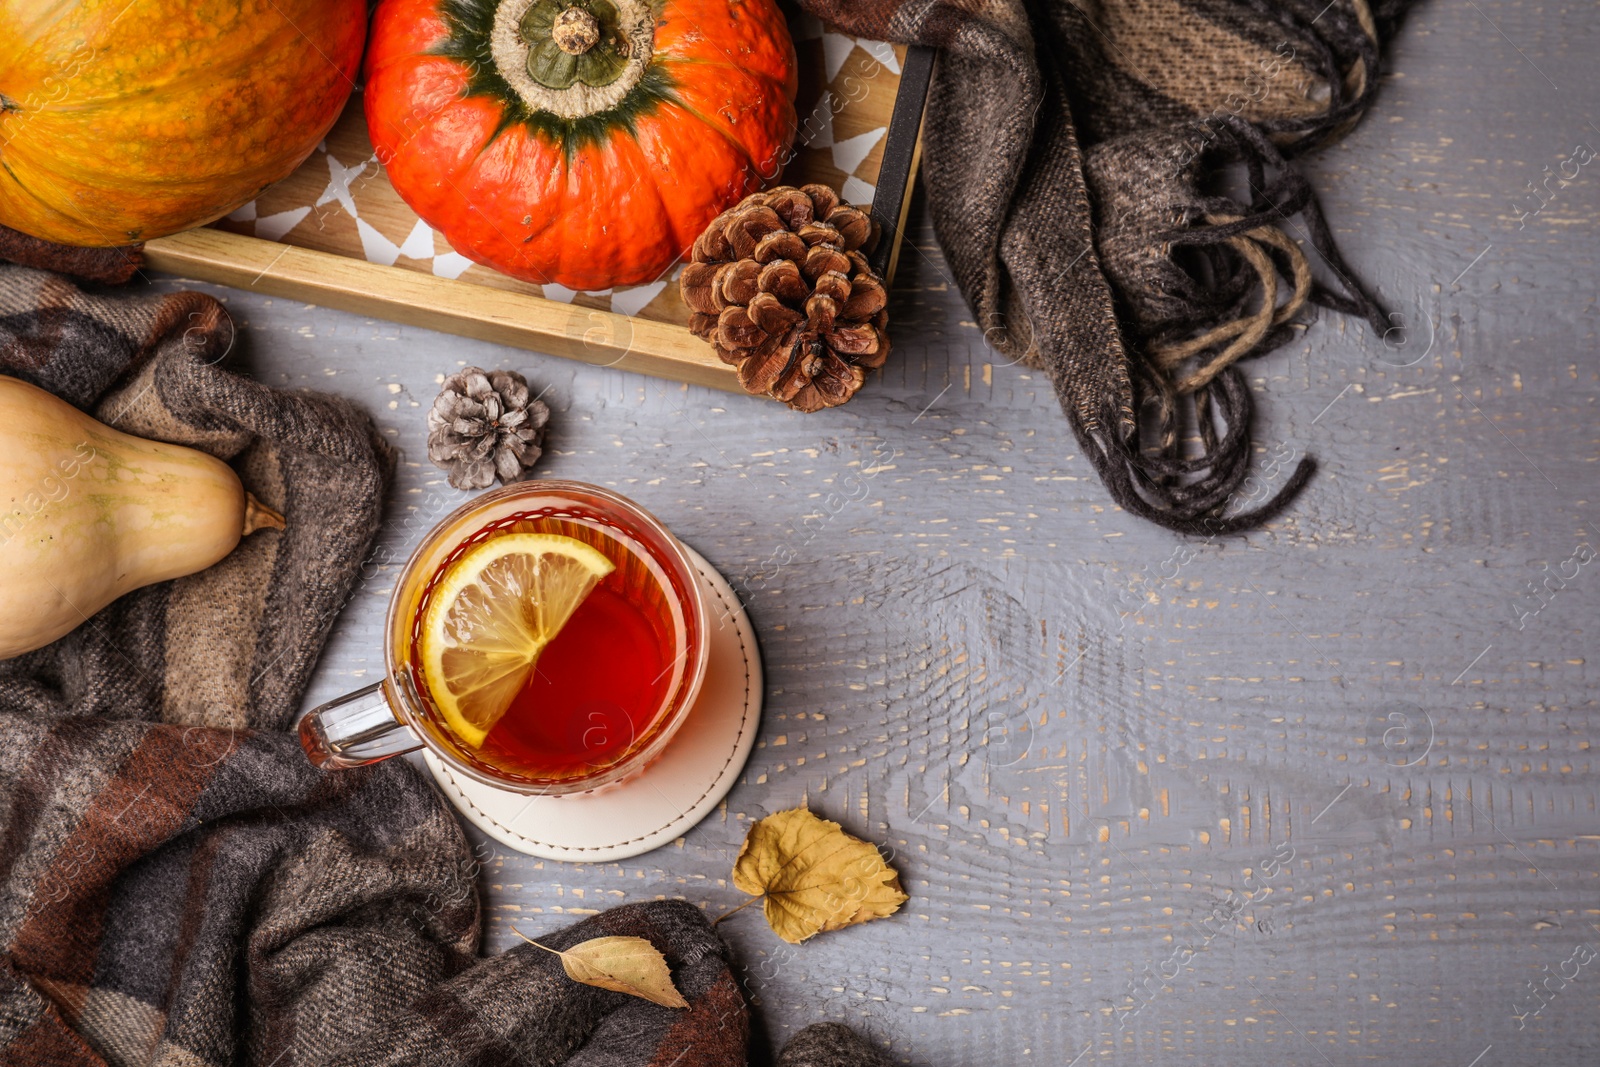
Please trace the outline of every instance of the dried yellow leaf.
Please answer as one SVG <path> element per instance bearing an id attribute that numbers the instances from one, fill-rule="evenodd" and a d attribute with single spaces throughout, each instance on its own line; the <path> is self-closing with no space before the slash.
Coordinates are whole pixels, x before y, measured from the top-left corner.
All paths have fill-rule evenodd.
<path id="1" fill-rule="evenodd" d="M 764 913 L 769 924 L 782 940 L 796 944 L 821 931 L 831 930 L 893 914 L 907 898 L 895 873 L 872 845 L 844 832 L 839 824 L 818 817 L 803 807 L 768 815 L 750 828 L 731 875 L 738 890 L 764 898 Z"/>
<path id="2" fill-rule="evenodd" d="M 674 986 L 665 957 L 646 939 L 629 936 L 609 936 L 590 939 L 563 951 L 552 949 L 515 931 L 526 941 L 560 957 L 566 975 L 577 982 L 639 997 L 668 1008 L 688 1008 L 689 1004 Z"/>

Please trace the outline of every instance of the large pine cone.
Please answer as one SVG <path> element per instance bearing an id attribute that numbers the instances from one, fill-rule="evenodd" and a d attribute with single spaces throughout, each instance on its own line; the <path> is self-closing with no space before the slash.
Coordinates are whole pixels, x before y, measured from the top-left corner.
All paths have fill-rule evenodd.
<path id="1" fill-rule="evenodd" d="M 889 352 L 885 287 L 864 256 L 878 240 L 877 228 L 864 212 L 841 201 L 830 188 L 813 184 L 798 188 L 783 186 L 750 195 L 715 219 L 695 243 L 692 259 L 679 278 L 683 298 L 693 312 L 690 329 L 713 345 L 722 361 L 737 367 L 740 381 L 750 393 L 772 396 L 806 413 L 846 403 L 861 387 L 866 369 L 882 366 Z"/>

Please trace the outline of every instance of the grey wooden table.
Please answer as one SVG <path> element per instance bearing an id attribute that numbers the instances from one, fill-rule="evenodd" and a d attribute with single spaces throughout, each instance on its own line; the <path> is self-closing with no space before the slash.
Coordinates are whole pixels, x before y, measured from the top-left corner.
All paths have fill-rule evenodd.
<path id="1" fill-rule="evenodd" d="M 1307 164 L 1347 255 L 1407 323 L 1386 345 L 1333 316 L 1249 369 L 1259 402 L 1261 458 L 1313 453 L 1322 469 L 1290 515 L 1246 539 L 1189 543 L 1113 508 L 1074 442 L 1043 376 L 997 362 L 966 312 L 920 212 L 896 288 L 894 362 L 851 406 L 818 416 L 230 290 L 218 290 L 249 334 L 243 361 L 264 380 L 332 391 L 364 402 L 405 453 L 383 542 L 397 557 L 460 498 L 425 460 L 423 413 L 441 373 L 466 363 L 522 369 L 553 404 L 546 474 L 609 484 L 648 505 L 730 577 L 748 583 L 769 681 L 759 748 L 723 807 L 677 843 L 625 864 L 567 865 L 494 850 L 485 871 L 489 953 L 512 945 L 511 922 L 532 934 L 625 901 L 681 897 L 717 914 L 742 900 L 727 877 L 749 821 L 801 802 L 892 848 L 911 900 L 895 918 L 784 947 L 751 908 L 723 925 L 772 1045 L 812 1020 L 845 1020 L 880 1039 L 898 1061 L 937 1067 L 1026 1063 L 1435 1064 L 1458 1067 L 1595 1062 L 1600 1041 L 1600 820 L 1590 645 L 1599 621 L 1596 397 L 1598 168 L 1584 167 L 1534 216 L 1515 214 L 1580 143 L 1598 148 L 1600 17 L 1582 0 L 1434 2 L 1418 7 L 1402 33 L 1377 108 L 1354 135 Z M 312 703 L 376 678 L 389 568 L 360 589 L 323 660 Z M 782 546 L 795 558 L 767 581 L 753 580 Z"/>

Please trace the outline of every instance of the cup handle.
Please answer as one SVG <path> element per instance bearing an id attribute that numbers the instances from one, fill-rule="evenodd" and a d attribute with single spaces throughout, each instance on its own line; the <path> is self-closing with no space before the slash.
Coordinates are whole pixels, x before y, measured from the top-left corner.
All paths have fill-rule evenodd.
<path id="1" fill-rule="evenodd" d="M 325 769 L 351 768 L 375 762 L 422 747 L 423 742 L 411 728 L 396 717 L 384 682 L 380 682 L 321 705 L 308 713 L 300 720 L 298 731 L 302 746 L 312 764 Z"/>

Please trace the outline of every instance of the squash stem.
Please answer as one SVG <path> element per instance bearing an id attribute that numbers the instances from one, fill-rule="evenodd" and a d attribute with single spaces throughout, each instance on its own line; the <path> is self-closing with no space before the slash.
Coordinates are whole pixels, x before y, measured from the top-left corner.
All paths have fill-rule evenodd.
<path id="1" fill-rule="evenodd" d="M 281 513 L 263 504 L 247 490 L 246 494 L 244 522 L 241 537 L 246 536 L 260 529 L 267 528 L 282 530 L 286 528 L 286 521 Z"/>
<path id="2" fill-rule="evenodd" d="M 552 36 L 557 46 L 568 55 L 581 55 L 586 53 L 598 43 L 600 38 L 600 23 L 592 14 L 574 5 L 561 12 L 554 21 Z"/>

